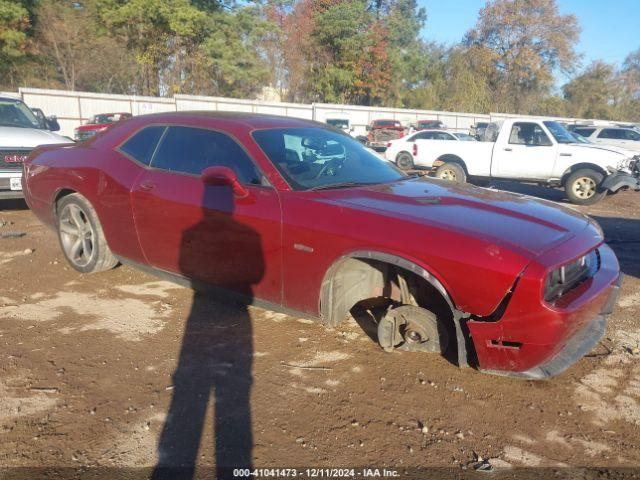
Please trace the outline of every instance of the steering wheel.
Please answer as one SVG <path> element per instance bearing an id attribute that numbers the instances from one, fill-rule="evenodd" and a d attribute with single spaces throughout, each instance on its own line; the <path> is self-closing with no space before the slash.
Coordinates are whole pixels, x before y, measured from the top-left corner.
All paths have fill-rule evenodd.
<path id="1" fill-rule="evenodd" d="M 326 162 L 321 168 L 314 178 L 314 179 L 318 179 L 321 177 L 326 175 L 335 176 L 337 172 L 342 166 L 345 160 L 340 158 L 335 158 Z"/>

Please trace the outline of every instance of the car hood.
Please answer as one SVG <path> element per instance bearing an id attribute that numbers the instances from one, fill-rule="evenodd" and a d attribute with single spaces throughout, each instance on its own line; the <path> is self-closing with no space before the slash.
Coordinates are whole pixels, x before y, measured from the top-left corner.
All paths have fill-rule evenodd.
<path id="1" fill-rule="evenodd" d="M 575 211 L 548 201 L 534 199 L 527 196 L 432 179 L 417 179 L 374 186 L 319 191 L 323 200 L 338 203 L 342 206 L 373 211 L 422 226 L 443 229 L 482 240 L 488 243 L 501 246 L 528 258 L 532 259 L 577 235 L 584 234 L 598 237 L 594 243 L 602 241 L 600 230 L 589 218 Z"/>
<path id="2" fill-rule="evenodd" d="M 633 157 L 637 152 L 620 147 L 615 146 L 611 145 L 591 144 L 581 143 L 575 143 L 571 144 L 564 144 L 560 146 L 564 148 L 574 149 L 578 152 L 586 152 L 584 151 L 592 152 L 595 154 L 609 153 L 615 154 L 622 155 L 622 157 L 615 157 L 620 159 Z"/>
<path id="3" fill-rule="evenodd" d="M 32 148 L 46 144 L 69 143 L 70 139 L 54 133 L 44 130 L 27 128 L 0 126 L 0 148 Z"/>

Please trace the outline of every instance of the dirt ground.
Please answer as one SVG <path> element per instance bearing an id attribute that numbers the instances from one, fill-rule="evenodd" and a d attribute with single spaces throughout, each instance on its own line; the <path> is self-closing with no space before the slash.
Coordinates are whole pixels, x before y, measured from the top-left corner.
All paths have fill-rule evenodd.
<path id="1" fill-rule="evenodd" d="M 600 221 L 626 275 L 618 305 L 610 319 L 606 338 L 594 352 L 554 380 L 537 382 L 491 376 L 469 369 L 459 369 L 437 355 L 384 352 L 353 322 L 332 330 L 310 321 L 252 307 L 247 308 L 212 301 L 189 290 L 125 266 L 101 274 L 84 276 L 67 266 L 54 233 L 39 223 L 21 200 L 0 203 L 0 233 L 25 232 L 22 238 L 0 238 L 0 468 L 0 479 L 15 467 L 112 467 L 110 478 L 126 467 L 144 477 L 157 462 L 159 441 L 164 455 L 181 461 L 193 456 L 203 468 L 234 456 L 233 445 L 247 449 L 255 467 L 360 467 L 404 469 L 439 466 L 442 478 L 472 469 L 478 458 L 489 459 L 495 469 L 507 471 L 511 467 L 552 467 L 556 475 L 566 467 L 600 467 L 605 478 L 617 478 L 605 470 L 640 466 L 640 213 L 638 194 L 622 193 L 589 208 L 578 208 Z M 503 183 L 499 186 L 562 201 L 562 192 Z M 173 421 L 161 439 L 166 419 Z"/>

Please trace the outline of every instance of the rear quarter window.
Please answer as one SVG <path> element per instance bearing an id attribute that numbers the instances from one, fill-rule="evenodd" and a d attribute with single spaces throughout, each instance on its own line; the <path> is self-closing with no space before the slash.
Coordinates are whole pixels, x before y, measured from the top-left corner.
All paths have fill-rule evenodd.
<path id="1" fill-rule="evenodd" d="M 139 131 L 132 136 L 121 145 L 119 149 L 121 152 L 143 164 L 149 165 L 156 147 L 166 127 L 164 126 L 150 126 Z"/>

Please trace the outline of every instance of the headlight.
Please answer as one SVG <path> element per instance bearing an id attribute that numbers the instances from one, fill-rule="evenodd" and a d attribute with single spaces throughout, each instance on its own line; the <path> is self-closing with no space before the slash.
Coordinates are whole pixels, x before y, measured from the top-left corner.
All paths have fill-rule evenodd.
<path id="1" fill-rule="evenodd" d="M 548 303 L 560 297 L 565 293 L 578 285 L 584 280 L 590 277 L 596 272 L 599 267 L 599 255 L 596 249 L 589 253 L 550 272 L 547 277 L 545 288 L 544 298 Z"/>

